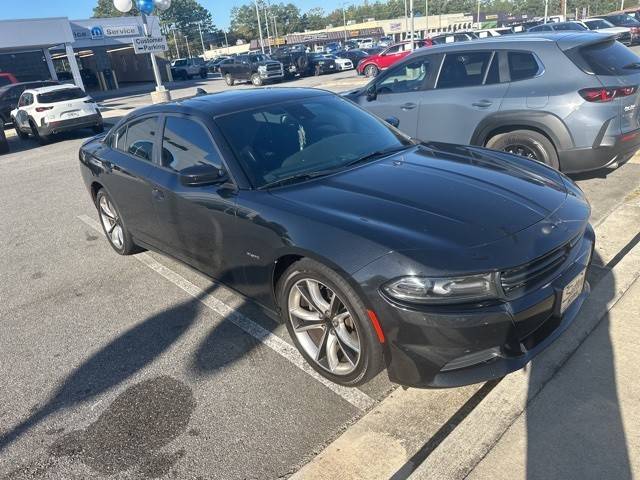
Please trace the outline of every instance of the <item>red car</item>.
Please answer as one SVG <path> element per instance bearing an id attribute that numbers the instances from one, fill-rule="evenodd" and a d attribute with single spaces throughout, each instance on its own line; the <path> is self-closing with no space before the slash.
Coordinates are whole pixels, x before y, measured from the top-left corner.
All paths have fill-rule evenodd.
<path id="1" fill-rule="evenodd" d="M 4 72 L 0 72 L 0 87 L 7 85 L 12 84 L 18 83 L 18 81 L 14 75 L 10 73 Z"/>
<path id="2" fill-rule="evenodd" d="M 404 58 L 411 53 L 411 41 L 404 41 L 390 46 L 379 53 L 365 58 L 358 63 L 357 70 L 358 74 L 363 74 L 368 77 L 374 77 L 382 70 L 384 70 Z M 414 40 L 415 48 L 419 48 L 434 45 L 430 39 L 420 40 Z"/>

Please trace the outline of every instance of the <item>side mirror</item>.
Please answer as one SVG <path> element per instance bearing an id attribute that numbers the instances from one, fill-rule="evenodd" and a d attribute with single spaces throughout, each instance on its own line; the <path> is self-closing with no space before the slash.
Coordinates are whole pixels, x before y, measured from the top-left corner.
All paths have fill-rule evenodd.
<path id="1" fill-rule="evenodd" d="M 196 96 L 208 95 L 207 94 L 207 92 L 202 88 L 197 88 L 196 92 Z"/>
<path id="2" fill-rule="evenodd" d="M 207 164 L 202 166 L 202 164 L 186 168 L 180 173 L 180 181 L 185 186 L 204 186 L 222 183 L 227 180 L 228 177 L 225 171 L 212 165 Z"/>
<path id="3" fill-rule="evenodd" d="M 367 101 L 373 101 L 377 99 L 377 91 L 376 86 L 377 85 L 373 84 L 366 89 L 366 97 Z"/>
<path id="4" fill-rule="evenodd" d="M 385 118 L 385 122 L 386 122 L 396 128 L 398 128 L 400 123 L 400 120 L 396 117 L 393 116 Z"/>

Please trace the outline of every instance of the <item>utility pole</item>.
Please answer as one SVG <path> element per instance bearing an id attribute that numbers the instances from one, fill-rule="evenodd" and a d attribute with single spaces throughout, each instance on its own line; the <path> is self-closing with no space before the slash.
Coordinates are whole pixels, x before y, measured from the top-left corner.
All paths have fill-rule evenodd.
<path id="1" fill-rule="evenodd" d="M 480 0 L 477 0 L 477 28 L 479 29 L 481 28 L 480 23 Z"/>
<path id="2" fill-rule="evenodd" d="M 563 21 L 566 21 L 567 7 L 567 1 L 565 0 L 561 0 L 561 13 L 563 17 Z M 623 1 L 625 0 L 621 0 Z"/>
<path id="3" fill-rule="evenodd" d="M 548 6 L 549 0 L 545 0 L 544 18 L 544 23 L 546 24 L 548 21 Z"/>
<path id="4" fill-rule="evenodd" d="M 229 54 L 229 45 L 227 37 L 227 33 L 224 29 L 223 31 L 225 39 L 225 42 L 227 50 L 227 54 Z"/>
<path id="5" fill-rule="evenodd" d="M 271 44 L 271 39 L 269 29 L 268 15 L 266 5 L 265 8 L 264 13 L 265 19 L 265 23 L 267 36 L 267 40 L 270 54 L 272 53 Z"/>
<path id="6" fill-rule="evenodd" d="M 188 58 L 191 58 L 190 48 L 189 44 L 189 40 L 187 35 L 184 35 L 187 48 L 188 56 Z"/>
<path id="7" fill-rule="evenodd" d="M 404 13 L 405 21 L 405 30 L 404 28 L 405 36 L 405 41 L 408 33 L 408 11 L 407 0 L 404 0 L 404 5 L 405 15 Z"/>
<path id="8" fill-rule="evenodd" d="M 410 9 L 411 31 L 411 43 L 410 45 L 412 52 L 415 48 L 415 34 L 414 13 L 414 0 L 410 0 Z"/>
<path id="9" fill-rule="evenodd" d="M 428 0 L 425 0 L 425 8 L 426 26 L 426 35 L 428 35 L 429 31 L 429 11 Z"/>
<path id="10" fill-rule="evenodd" d="M 343 22 L 343 26 L 344 38 L 345 44 L 347 40 L 346 17 L 345 6 L 345 5 L 346 4 L 342 3 Z"/>
<path id="11" fill-rule="evenodd" d="M 624 10 L 624 0 L 621 0 L 621 5 L 620 10 Z"/>
<path id="12" fill-rule="evenodd" d="M 258 25 L 259 33 L 259 39 L 261 50 L 264 55 L 265 52 L 263 38 L 262 34 L 262 30 L 259 11 L 258 2 L 257 0 L 254 1 L 256 12 Z"/>
<path id="13" fill-rule="evenodd" d="M 202 21 L 198 21 L 197 23 L 198 25 L 201 42 L 203 55 L 204 55 L 205 51 L 205 46 L 204 44 L 202 31 L 201 26 Z"/>
<path id="14" fill-rule="evenodd" d="M 173 32 L 174 42 L 176 50 L 177 57 L 175 58 L 180 58 L 180 55 L 178 43 L 176 35 L 176 27 L 174 23 L 171 28 L 172 32 Z"/>

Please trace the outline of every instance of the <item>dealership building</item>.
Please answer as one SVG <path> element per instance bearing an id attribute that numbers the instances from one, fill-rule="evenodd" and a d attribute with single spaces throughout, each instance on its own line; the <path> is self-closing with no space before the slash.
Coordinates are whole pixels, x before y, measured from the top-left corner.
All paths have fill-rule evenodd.
<path id="1" fill-rule="evenodd" d="M 43 80 L 49 79 L 72 82 L 88 91 L 116 89 L 123 83 L 154 81 L 150 55 L 136 55 L 132 46 L 133 38 L 143 36 L 143 25 L 140 17 L 99 18 L 84 20 L 70 20 L 64 17 L 54 18 L 7 20 L 0 21 L 0 73 L 10 73 L 20 81 Z M 161 36 L 158 17 L 149 16 L 148 20 L 151 36 Z M 158 59 L 164 77 L 168 75 L 163 57 Z"/>

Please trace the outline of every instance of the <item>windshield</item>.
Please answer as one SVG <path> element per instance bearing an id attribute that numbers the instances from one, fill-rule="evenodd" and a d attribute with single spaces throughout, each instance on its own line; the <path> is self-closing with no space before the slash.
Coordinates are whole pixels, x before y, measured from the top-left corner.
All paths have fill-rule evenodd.
<path id="1" fill-rule="evenodd" d="M 250 57 L 250 61 L 253 63 L 258 62 L 262 62 L 270 60 L 268 59 L 270 58 L 266 55 L 262 54 L 258 54 L 254 55 L 251 55 Z"/>
<path id="2" fill-rule="evenodd" d="M 587 25 L 588 29 L 595 30 L 599 29 L 610 28 L 614 25 L 605 20 L 591 20 L 583 22 Z"/>
<path id="3" fill-rule="evenodd" d="M 38 103 L 52 103 L 71 100 L 80 99 L 86 97 L 86 93 L 79 88 L 69 88 L 67 89 L 55 90 L 50 92 L 44 93 L 38 95 Z"/>
<path id="4" fill-rule="evenodd" d="M 606 19 L 613 23 L 617 25 L 621 25 L 636 26 L 640 25 L 640 22 L 639 22 L 629 15 L 625 14 L 619 14 L 617 15 L 612 15 L 607 17 Z"/>
<path id="5" fill-rule="evenodd" d="M 254 187 L 261 187 L 295 175 L 311 174 L 328 170 L 339 170 L 359 159 L 378 151 L 414 145 L 408 138 L 394 131 L 382 121 L 360 109 L 344 99 L 330 94 L 300 99 L 276 105 L 271 105 L 218 117 L 216 121 Z"/>

